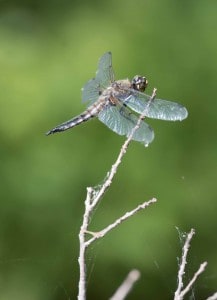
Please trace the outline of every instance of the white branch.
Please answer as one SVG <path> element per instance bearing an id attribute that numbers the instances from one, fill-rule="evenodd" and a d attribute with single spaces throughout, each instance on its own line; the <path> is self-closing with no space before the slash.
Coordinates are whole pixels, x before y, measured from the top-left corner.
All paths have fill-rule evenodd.
<path id="1" fill-rule="evenodd" d="M 79 283 L 79 290 L 78 299 L 81 300 L 85 300 L 86 298 L 86 273 L 85 254 L 86 247 L 85 244 L 85 232 L 87 231 L 89 222 L 89 216 L 90 210 L 89 210 L 91 198 L 92 191 L 91 188 L 88 188 L 87 191 L 87 196 L 85 202 L 85 212 L 83 216 L 83 221 L 82 225 L 80 229 L 79 236 L 79 240 L 80 248 L 78 261 L 79 265 L 80 276 Z"/>
<path id="2" fill-rule="evenodd" d="M 106 180 L 100 188 L 93 188 L 91 187 L 87 188 L 87 194 L 85 202 L 85 211 L 83 217 L 83 221 L 80 229 L 79 236 L 80 248 L 78 261 L 80 274 L 79 283 L 78 300 L 86 300 L 86 269 L 85 256 L 86 248 L 94 241 L 98 238 L 96 233 L 91 233 L 88 229 L 90 219 L 95 207 L 99 202 L 109 187 L 110 186 L 124 155 L 135 132 L 139 127 L 142 121 L 145 117 L 150 104 L 154 99 L 156 95 L 156 89 L 154 89 L 149 101 L 144 112 L 140 116 L 136 125 L 133 129 L 131 133 L 123 145 L 119 154 L 115 162 L 112 166 L 110 171 L 108 172 Z M 127 213 L 112 224 L 107 227 L 102 231 L 100 231 L 101 237 L 125 220 L 140 210 L 153 203 L 157 200 L 153 199 L 140 205 L 135 209 L 128 213 Z M 95 236 L 87 241 L 86 242 L 85 236 L 88 232 Z"/>
<path id="3" fill-rule="evenodd" d="M 217 291 L 216 293 L 206 299 L 207 300 L 217 300 Z"/>
<path id="4" fill-rule="evenodd" d="M 175 294 L 174 300 L 182 300 L 184 297 L 190 290 L 200 274 L 204 271 L 207 264 L 207 262 L 202 263 L 199 268 L 197 272 L 195 273 L 193 277 L 190 281 L 188 285 L 182 290 L 184 284 L 183 283 L 183 278 L 185 273 L 185 269 L 187 262 L 187 257 L 188 251 L 190 247 L 190 243 L 192 238 L 195 233 L 195 229 L 191 229 L 190 233 L 188 233 L 185 243 L 183 247 L 183 251 L 182 255 L 181 262 L 179 269 L 178 276 L 178 286 L 176 291 Z"/>
<path id="5" fill-rule="evenodd" d="M 184 297 L 190 290 L 193 286 L 193 285 L 197 279 L 200 274 L 205 271 L 206 265 L 207 267 L 207 262 L 205 262 L 201 264 L 198 270 L 194 275 L 192 279 L 191 279 L 189 283 L 181 292 L 178 299 L 183 299 Z"/>
<path id="6" fill-rule="evenodd" d="M 111 300 L 123 300 L 128 295 L 136 281 L 140 278 L 140 273 L 137 269 L 130 271 L 126 278 L 120 286 L 115 293 L 110 299 Z"/>
<path id="7" fill-rule="evenodd" d="M 175 293 L 175 297 L 174 300 L 176 300 L 180 299 L 179 296 L 183 287 L 183 277 L 185 273 L 185 267 L 187 263 L 187 254 L 190 246 L 190 242 L 192 238 L 195 233 L 194 229 L 191 229 L 190 233 L 188 234 L 183 248 L 183 252 L 181 262 L 179 269 L 178 276 L 178 285 L 177 289 Z"/>

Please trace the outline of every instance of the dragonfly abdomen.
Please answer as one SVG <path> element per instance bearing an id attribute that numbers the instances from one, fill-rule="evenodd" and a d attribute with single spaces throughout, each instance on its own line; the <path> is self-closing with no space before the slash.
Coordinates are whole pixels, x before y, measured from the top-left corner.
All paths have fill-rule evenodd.
<path id="1" fill-rule="evenodd" d="M 98 115 L 99 111 L 102 110 L 105 105 L 105 100 L 103 99 L 101 99 L 89 107 L 86 111 L 70 120 L 67 121 L 57 126 L 51 130 L 46 133 L 46 135 L 48 135 L 53 134 L 57 132 L 61 132 L 67 130 L 80 124 Z"/>

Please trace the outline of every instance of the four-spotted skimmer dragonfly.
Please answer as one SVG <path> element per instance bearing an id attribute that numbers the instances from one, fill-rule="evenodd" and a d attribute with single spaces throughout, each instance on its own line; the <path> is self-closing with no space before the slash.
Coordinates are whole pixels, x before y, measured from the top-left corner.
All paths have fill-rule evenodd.
<path id="1" fill-rule="evenodd" d="M 112 65 L 112 56 L 111 52 L 107 52 L 99 59 L 98 69 L 96 73 L 96 77 L 87 82 L 82 89 L 82 101 L 89 103 L 86 111 L 70 120 L 59 125 L 47 132 L 47 135 L 67 130 L 88 120 L 96 116 L 103 123 L 113 131 L 120 135 L 124 135 L 128 137 L 131 133 L 132 129 L 136 126 L 138 119 L 138 114 L 142 114 L 145 110 L 145 116 L 151 118 L 172 121 L 182 120 L 186 118 L 188 114 L 187 109 L 180 104 L 166 100 L 158 99 L 150 100 L 151 96 L 145 94 L 144 92 L 148 82 L 145 77 L 136 75 L 131 81 L 128 79 L 115 81 Z M 135 132 L 132 138 L 133 140 L 141 142 L 147 146 L 154 138 L 154 131 L 146 122 L 142 121 L 139 128 Z"/>

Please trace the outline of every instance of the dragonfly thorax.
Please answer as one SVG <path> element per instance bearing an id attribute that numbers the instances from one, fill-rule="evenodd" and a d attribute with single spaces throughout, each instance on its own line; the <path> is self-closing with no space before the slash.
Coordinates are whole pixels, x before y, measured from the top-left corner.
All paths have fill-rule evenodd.
<path id="1" fill-rule="evenodd" d="M 132 88 L 141 92 L 144 92 L 148 84 L 148 80 L 143 76 L 135 75 L 137 76 L 134 76 L 131 82 L 132 86 Z"/>

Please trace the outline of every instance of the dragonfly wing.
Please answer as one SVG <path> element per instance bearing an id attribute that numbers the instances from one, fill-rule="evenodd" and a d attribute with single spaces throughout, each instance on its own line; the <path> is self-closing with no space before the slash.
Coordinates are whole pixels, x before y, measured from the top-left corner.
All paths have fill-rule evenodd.
<path id="1" fill-rule="evenodd" d="M 94 103 L 99 97 L 105 88 L 109 86 L 114 80 L 114 74 L 112 66 L 112 56 L 111 52 L 106 52 L 100 59 L 98 65 L 98 69 L 96 73 L 96 77 L 90 80 L 86 83 L 82 89 L 82 102 L 89 102 L 90 105 Z"/>
<path id="2" fill-rule="evenodd" d="M 181 121 L 187 118 L 188 114 L 187 109 L 182 105 L 178 103 L 160 99 L 154 99 L 150 104 L 147 115 L 148 117 L 158 119 L 172 121 Z"/>
<path id="3" fill-rule="evenodd" d="M 120 107 L 109 105 L 108 104 L 98 115 L 99 120 L 105 124 L 108 127 L 115 132 L 120 135 L 124 135 L 128 137 L 131 133 L 133 129 L 136 125 L 139 118 L 134 115 L 125 107 L 124 106 Z M 134 134 L 132 139 L 141 142 L 147 146 L 150 142 L 151 143 L 154 138 L 154 133 L 152 129 L 149 125 L 142 121 L 139 128 L 137 130 Z"/>
<path id="4" fill-rule="evenodd" d="M 133 140 L 141 142 L 146 146 L 152 142 L 154 138 L 154 133 L 153 129 L 145 122 L 143 120 L 140 124 L 140 126 L 136 131 L 133 136 Z M 138 121 L 138 117 L 133 114 L 131 114 L 131 122 L 133 122 L 133 124 L 132 128 L 134 128 Z M 128 135 L 129 137 L 129 134 Z"/>
<path id="5" fill-rule="evenodd" d="M 95 79 L 91 79 L 86 83 L 82 89 L 82 102 L 89 102 L 90 105 L 94 103 L 94 102 L 98 100 L 99 96 L 101 93 L 101 88 L 99 82 Z"/>
<path id="6" fill-rule="evenodd" d="M 99 83 L 100 81 L 100 85 L 105 88 L 109 86 L 114 80 L 114 72 L 112 66 L 112 56 L 111 52 L 107 52 L 99 59 L 98 68 L 98 69 L 96 73 L 96 79 Z"/>
<path id="7" fill-rule="evenodd" d="M 140 92 L 132 92 L 124 101 L 125 104 L 131 109 L 140 114 L 144 112 L 145 108 L 147 110 L 145 115 L 150 118 L 165 120 L 170 121 L 177 121 L 177 120 L 181 121 L 186 118 L 187 118 L 188 114 L 187 110 L 185 107 L 178 103 L 170 101 L 159 99 L 155 99 L 150 102 L 149 102 L 151 97 L 147 95 Z"/>

